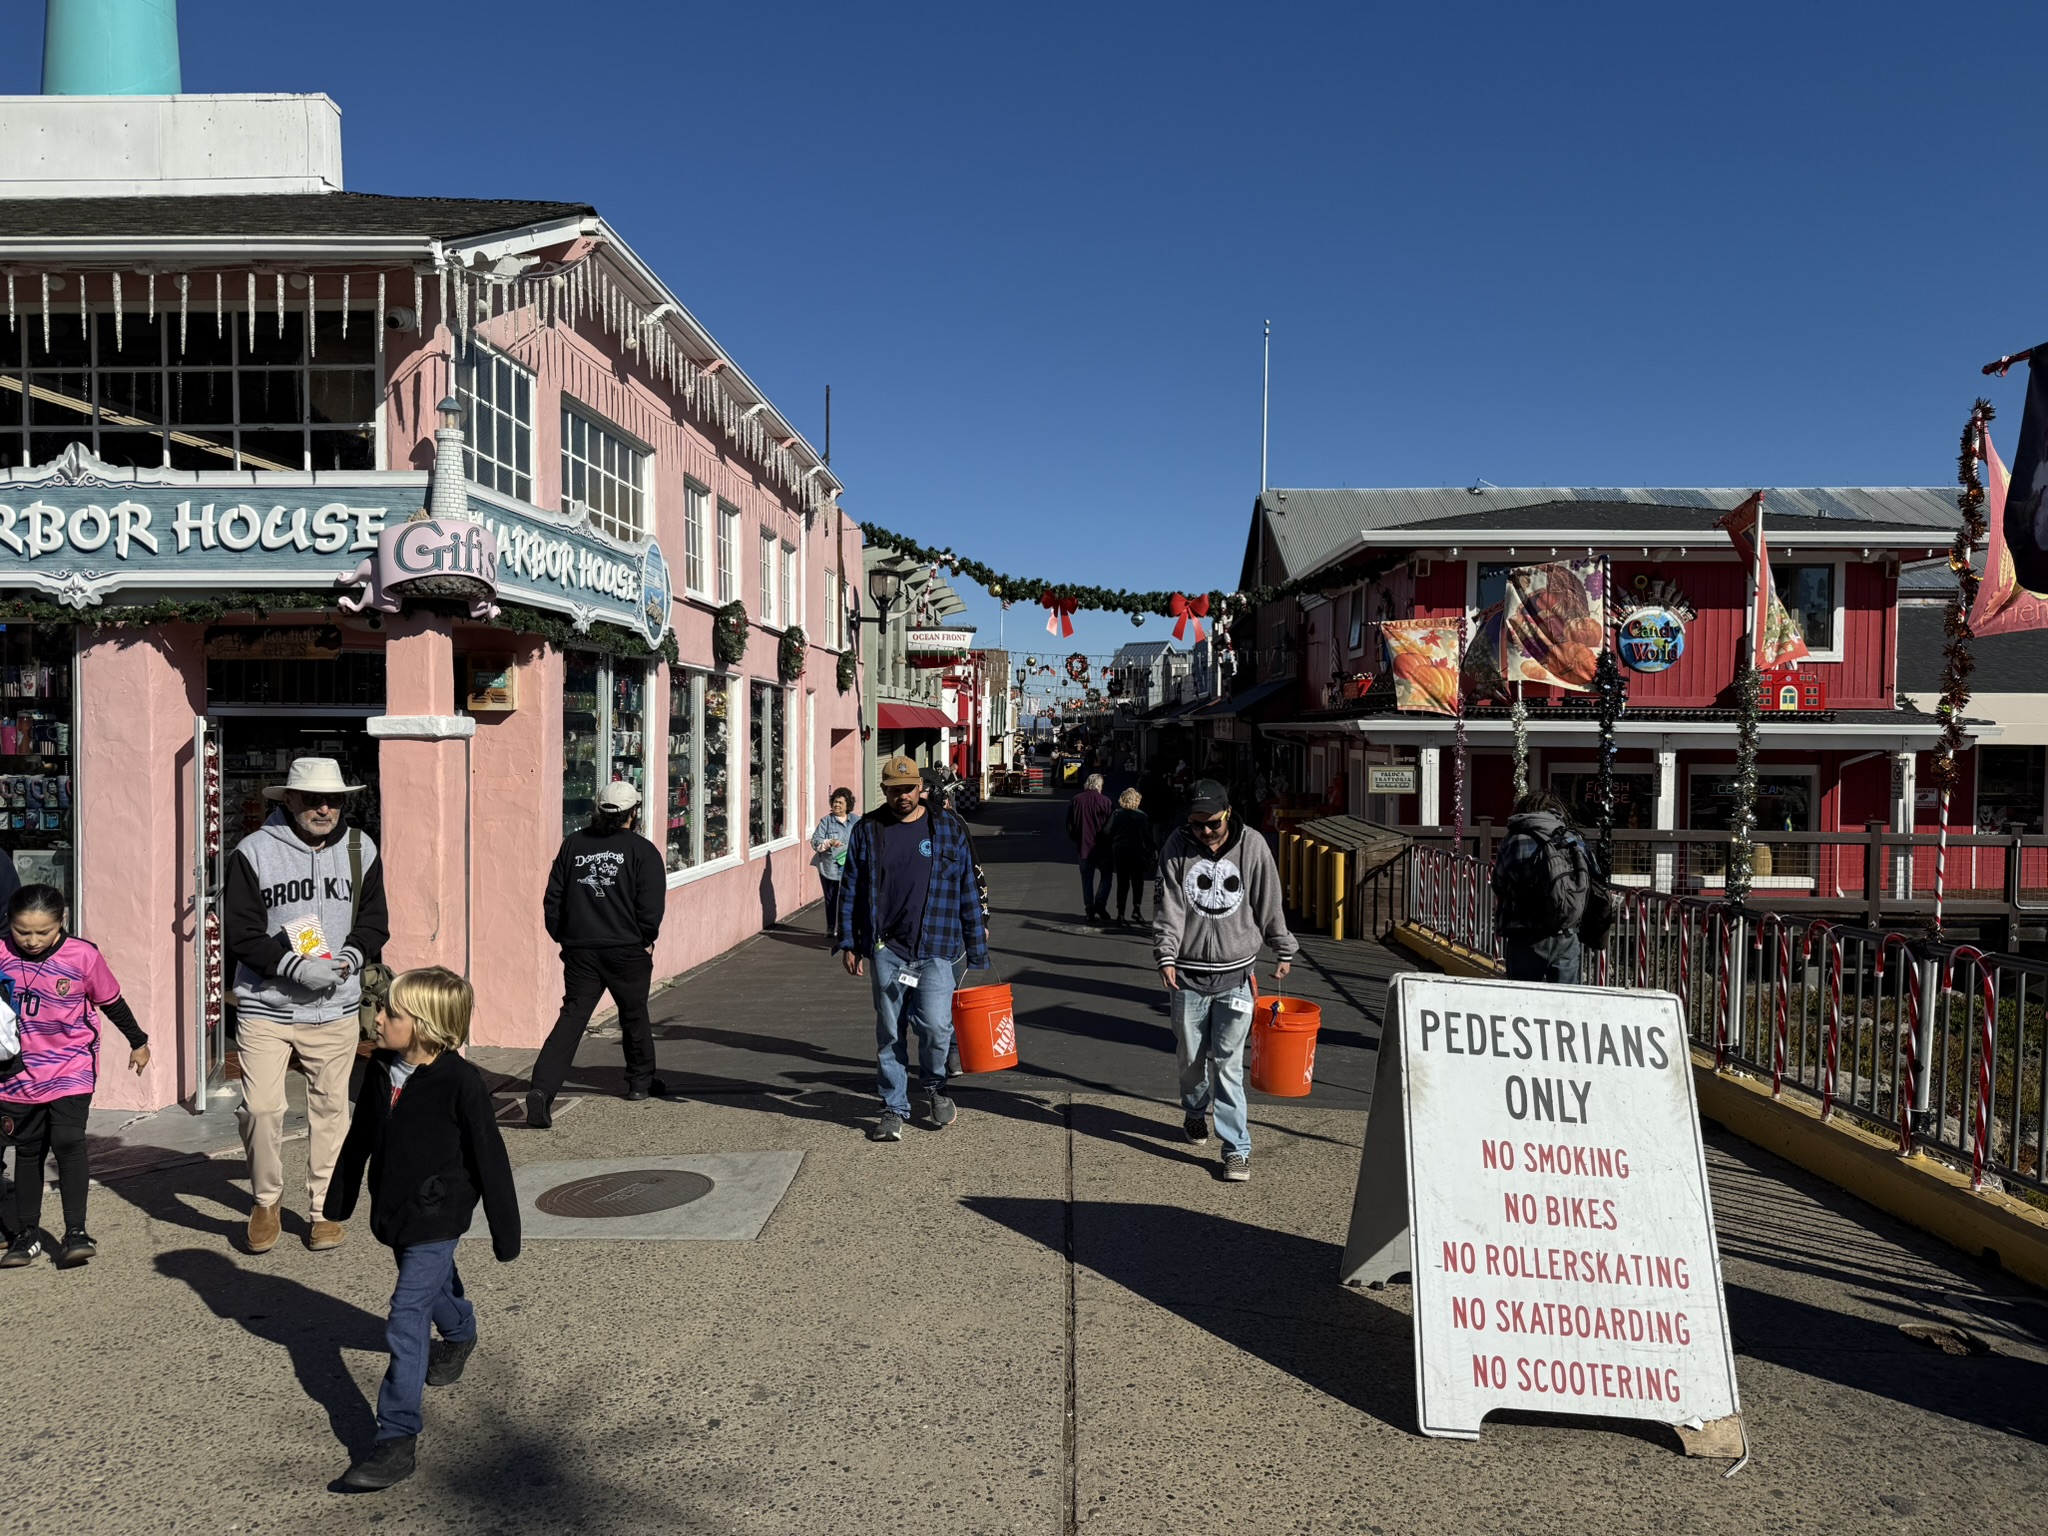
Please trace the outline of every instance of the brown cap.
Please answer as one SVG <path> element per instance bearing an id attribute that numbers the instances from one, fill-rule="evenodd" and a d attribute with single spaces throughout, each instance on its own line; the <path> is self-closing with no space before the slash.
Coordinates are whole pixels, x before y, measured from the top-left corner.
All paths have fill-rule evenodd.
<path id="1" fill-rule="evenodd" d="M 885 786 L 895 785 L 899 786 L 922 782 L 922 774 L 917 764 L 907 757 L 899 755 L 886 760 L 880 771 L 880 782 Z"/>

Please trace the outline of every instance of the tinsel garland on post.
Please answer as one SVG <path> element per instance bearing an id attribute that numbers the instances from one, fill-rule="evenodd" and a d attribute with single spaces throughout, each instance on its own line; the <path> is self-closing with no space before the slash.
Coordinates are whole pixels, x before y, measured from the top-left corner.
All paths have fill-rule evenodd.
<path id="1" fill-rule="evenodd" d="M 1510 714 L 1513 730 L 1513 784 L 1516 803 L 1529 793 L 1529 749 L 1527 729 L 1528 716 L 1521 684 L 1518 679 Z"/>
<path id="2" fill-rule="evenodd" d="M 1977 399 L 1961 436 L 1958 466 L 1960 524 L 1952 542 L 1948 563 L 1956 581 L 1945 617 L 1944 661 L 1940 701 L 1936 704 L 1942 732 L 1930 775 L 1939 797 L 1937 872 L 1933 925 L 1936 938 L 1942 935 L 1945 888 L 1946 844 L 1951 798 L 1958 776 L 1958 756 L 1968 746 L 1962 722 L 1971 696 L 1970 678 L 1975 666 L 1971 643 L 1975 637 L 1968 621 L 1982 582 L 1974 567 L 1974 555 L 1986 532 L 1986 498 L 1978 467 L 1982 461 L 1985 430 L 1996 413 L 1989 400 Z"/>
<path id="3" fill-rule="evenodd" d="M 1611 635 L 1599 654 L 1594 685 L 1597 703 L 1599 730 L 1599 755 L 1597 767 L 1597 806 L 1600 835 L 1600 874 L 1604 884 L 1612 879 L 1615 797 L 1614 766 L 1617 753 L 1616 726 L 1626 707 L 1627 687 L 1616 660 Z"/>
<path id="4" fill-rule="evenodd" d="M 1760 676 L 1747 653 L 1735 682 L 1738 723 L 1736 781 L 1725 892 L 1728 903 L 1739 907 L 1748 900 L 1752 884 L 1757 794 L 1757 760 L 1760 725 Z"/>
<path id="5" fill-rule="evenodd" d="M 1453 852 L 1462 853 L 1467 816 L 1466 785 L 1467 758 L 1466 709 L 1463 680 L 1461 675 L 1458 682 L 1457 707 L 1454 724 L 1453 806 L 1455 826 Z M 1458 621 L 1458 657 L 1465 654 L 1468 639 L 1466 615 L 1461 611 Z"/>

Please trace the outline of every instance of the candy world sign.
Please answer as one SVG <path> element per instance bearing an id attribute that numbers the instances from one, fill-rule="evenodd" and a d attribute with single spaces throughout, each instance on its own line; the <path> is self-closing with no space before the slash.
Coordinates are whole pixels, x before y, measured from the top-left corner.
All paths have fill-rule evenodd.
<path id="1" fill-rule="evenodd" d="M 1686 1036 L 1672 995 L 1406 973 L 1394 980 L 1343 1272 L 1347 1284 L 1381 1284 L 1404 1270 L 1412 1277 L 1418 1419 L 1423 1434 L 1475 1439 L 1488 1412 L 1509 1409 L 1643 1419 L 1675 1426 L 1694 1454 L 1741 1455 L 1739 1401 Z"/>

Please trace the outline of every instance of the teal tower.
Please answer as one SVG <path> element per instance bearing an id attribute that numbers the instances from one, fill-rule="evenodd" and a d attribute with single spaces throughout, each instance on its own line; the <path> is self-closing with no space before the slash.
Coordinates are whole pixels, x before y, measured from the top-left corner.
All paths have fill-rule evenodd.
<path id="1" fill-rule="evenodd" d="M 44 95 L 175 95 L 182 89 L 175 0 L 47 0 L 42 79 Z"/>

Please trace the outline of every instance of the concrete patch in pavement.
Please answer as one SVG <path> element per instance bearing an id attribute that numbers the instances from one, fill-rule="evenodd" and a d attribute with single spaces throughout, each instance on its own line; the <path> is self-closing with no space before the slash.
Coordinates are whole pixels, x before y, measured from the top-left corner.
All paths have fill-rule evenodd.
<path id="1" fill-rule="evenodd" d="M 529 1163 L 515 1172 L 525 1238 L 612 1241 L 751 1241 L 757 1238 L 790 1186 L 804 1157 L 800 1151 L 766 1151 Z M 620 1211 L 617 1215 L 571 1215 L 558 1212 L 608 1209 Z"/>

